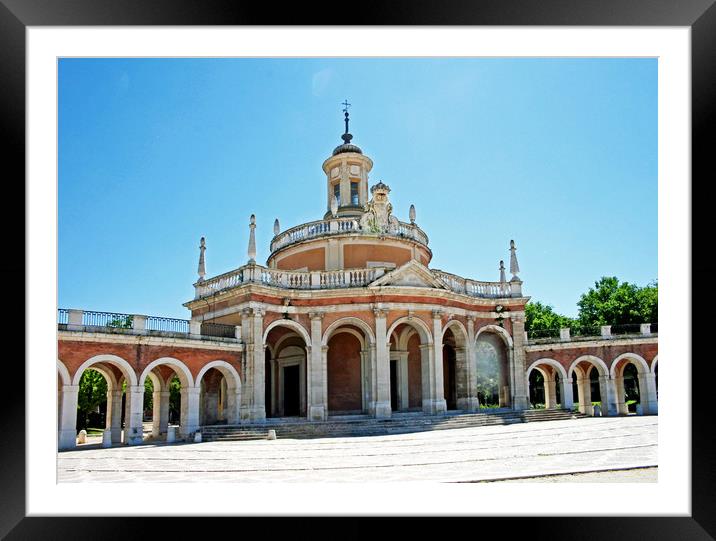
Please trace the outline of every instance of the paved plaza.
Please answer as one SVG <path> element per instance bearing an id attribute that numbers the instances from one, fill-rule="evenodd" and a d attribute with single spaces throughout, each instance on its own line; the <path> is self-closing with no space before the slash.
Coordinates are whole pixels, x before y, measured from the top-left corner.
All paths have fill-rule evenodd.
<path id="1" fill-rule="evenodd" d="M 579 419 L 444 430 L 385 436 L 293 440 L 280 438 L 272 441 L 212 442 L 185 444 L 152 444 L 104 449 L 87 447 L 58 453 L 58 482 L 373 482 L 388 481 L 483 482 L 495 481 L 564 482 L 657 482 L 657 416 L 624 417 L 594 417 Z"/>

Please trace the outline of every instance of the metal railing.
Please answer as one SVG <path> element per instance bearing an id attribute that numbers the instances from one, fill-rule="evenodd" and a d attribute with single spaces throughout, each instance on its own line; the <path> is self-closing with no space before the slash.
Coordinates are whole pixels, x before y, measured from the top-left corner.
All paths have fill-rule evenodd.
<path id="1" fill-rule="evenodd" d="M 116 328 L 123 329 L 131 329 L 133 326 L 133 315 L 129 314 L 89 311 L 83 311 L 82 320 L 83 326 Z"/>
<path id="2" fill-rule="evenodd" d="M 68 322 L 69 314 L 69 310 L 67 309 L 58 309 L 58 316 L 57 323 L 60 324 L 66 325 Z"/>
<path id="3" fill-rule="evenodd" d="M 150 331 L 156 331 L 180 333 L 189 333 L 189 320 L 185 320 L 172 318 L 168 318 L 156 316 L 148 316 L 146 322 L 146 329 Z"/>
<path id="4" fill-rule="evenodd" d="M 203 336 L 227 338 L 234 338 L 236 330 L 235 326 L 231 325 L 212 323 L 206 322 L 201 324 L 201 335 Z"/>
<path id="5" fill-rule="evenodd" d="M 615 325 L 611 326 L 611 335 L 641 334 L 641 324 L 636 324 L 629 324 Z"/>

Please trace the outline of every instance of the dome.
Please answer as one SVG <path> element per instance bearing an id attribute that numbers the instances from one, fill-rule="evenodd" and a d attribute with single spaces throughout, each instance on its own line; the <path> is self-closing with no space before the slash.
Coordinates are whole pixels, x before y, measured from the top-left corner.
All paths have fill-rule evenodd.
<path id="1" fill-rule="evenodd" d="M 357 146 L 349 143 L 344 144 L 340 145 L 333 150 L 332 155 L 334 156 L 338 154 L 351 152 L 354 153 L 362 154 L 362 150 Z"/>

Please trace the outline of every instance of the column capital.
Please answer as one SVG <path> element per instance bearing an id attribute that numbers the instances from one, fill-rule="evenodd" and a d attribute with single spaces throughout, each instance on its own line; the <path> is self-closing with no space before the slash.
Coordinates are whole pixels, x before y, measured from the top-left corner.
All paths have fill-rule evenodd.
<path id="1" fill-rule="evenodd" d="M 373 311 L 375 318 L 381 318 L 385 319 L 387 317 L 388 311 L 387 309 L 381 307 L 377 307 L 373 309 Z"/>
<path id="2" fill-rule="evenodd" d="M 512 312 L 510 315 L 510 320 L 513 322 L 520 322 L 524 323 L 525 319 L 525 317 L 524 312 Z"/>
<path id="3" fill-rule="evenodd" d="M 309 312 L 309 317 L 311 321 L 322 321 L 325 315 L 325 311 L 316 311 L 314 312 Z"/>
<path id="4" fill-rule="evenodd" d="M 466 315 L 466 317 L 467 322 L 470 323 L 470 322 L 475 323 L 477 319 L 477 317 L 473 314 L 470 314 Z"/>
<path id="5" fill-rule="evenodd" d="M 324 353 L 328 353 L 326 352 L 330 349 L 329 348 L 326 344 L 325 346 L 321 346 L 321 352 Z"/>
<path id="6" fill-rule="evenodd" d="M 441 319 L 444 314 L 444 311 L 440 309 L 436 309 L 432 310 L 432 317 L 434 320 Z"/>

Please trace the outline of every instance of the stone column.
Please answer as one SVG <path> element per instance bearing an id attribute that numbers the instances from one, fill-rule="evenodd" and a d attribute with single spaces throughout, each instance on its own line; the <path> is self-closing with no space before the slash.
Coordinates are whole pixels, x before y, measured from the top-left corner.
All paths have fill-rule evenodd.
<path id="1" fill-rule="evenodd" d="M 122 411 L 122 397 L 123 393 L 120 386 L 120 389 L 116 389 L 107 392 L 107 421 L 106 425 L 111 431 L 111 443 L 122 443 L 122 425 L 121 421 Z"/>
<path id="2" fill-rule="evenodd" d="M 479 411 L 479 401 L 477 393 L 477 352 L 475 334 L 475 317 L 468 315 L 467 322 L 467 330 L 468 334 L 467 338 L 466 351 L 467 387 L 466 394 L 466 403 L 464 409 L 471 411 Z"/>
<path id="3" fill-rule="evenodd" d="M 76 429 L 77 410 L 79 385 L 63 385 L 58 398 L 60 410 L 58 432 L 58 449 L 71 449 L 76 447 L 76 438 L 77 434 Z"/>
<path id="4" fill-rule="evenodd" d="M 277 398 L 276 394 L 278 373 L 278 365 L 276 359 L 271 359 L 270 362 L 271 372 L 270 376 L 271 382 L 271 416 L 277 416 L 278 411 L 277 406 Z"/>
<path id="5" fill-rule="evenodd" d="M 442 320 L 442 310 L 435 310 L 432 312 L 433 326 L 432 332 L 433 338 L 433 348 L 429 374 L 429 412 L 433 414 L 441 414 L 447 411 L 447 405 L 444 397 L 443 366 Z M 422 406 L 425 412 L 425 399 Z"/>
<path id="6" fill-rule="evenodd" d="M 599 378 L 602 412 L 602 416 L 617 416 L 616 391 L 616 386 L 614 380 L 607 376 L 600 375 Z"/>
<path id="7" fill-rule="evenodd" d="M 367 413 L 372 416 L 375 416 L 375 408 L 377 392 L 376 361 L 376 348 L 375 344 L 371 344 L 367 353 L 365 362 L 366 370 L 366 380 L 367 384 L 366 389 L 366 393 Z"/>
<path id="8" fill-rule="evenodd" d="M 626 404 L 625 393 L 624 380 L 623 375 L 620 377 L 616 377 L 614 381 L 615 385 L 615 398 L 617 414 L 622 415 L 628 415 L 628 407 Z"/>
<path id="9" fill-rule="evenodd" d="M 312 421 L 322 421 L 327 419 L 328 414 L 327 395 L 324 391 L 327 386 L 326 376 L 323 359 L 327 356 L 327 346 L 323 352 L 322 339 L 322 320 L 325 315 L 321 312 L 313 312 L 309 314 L 311 325 L 311 345 L 307 348 L 308 356 L 308 391 L 307 395 L 308 405 L 308 419 Z"/>
<path id="10" fill-rule="evenodd" d="M 203 407 L 199 408 L 203 411 L 203 418 L 200 424 L 203 425 L 208 425 L 216 423 L 218 416 L 219 395 L 218 391 L 205 391 L 202 396 L 200 393 L 200 405 Z"/>
<path id="11" fill-rule="evenodd" d="M 376 390 L 375 401 L 375 418 L 387 418 L 391 416 L 390 385 L 390 373 L 389 338 L 387 335 L 387 327 L 386 323 L 387 311 L 382 309 L 374 309 L 376 341 L 375 356 L 375 386 Z"/>
<path id="12" fill-rule="evenodd" d="M 654 373 L 644 373 L 638 375 L 640 396 L 640 400 L 642 405 L 642 410 L 645 415 L 654 415 L 658 414 L 658 403 L 656 387 L 656 379 Z"/>
<path id="13" fill-rule="evenodd" d="M 556 399 L 556 382 L 553 376 L 549 379 L 545 378 L 544 382 L 545 394 L 545 409 L 555 409 L 557 404 Z"/>
<path id="14" fill-rule="evenodd" d="M 152 438 L 158 438 L 161 434 L 161 430 L 160 426 L 161 420 L 161 391 L 156 389 L 156 386 L 152 394 Z"/>
<path id="15" fill-rule="evenodd" d="M 578 398 L 579 402 L 579 411 L 586 415 L 593 416 L 594 412 L 591 402 L 591 380 L 587 377 L 578 377 L 577 381 L 579 394 Z"/>
<path id="16" fill-rule="evenodd" d="M 408 351 L 400 351 L 398 357 L 399 393 L 399 408 L 405 410 L 409 409 L 409 402 L 408 357 Z"/>
<path id="17" fill-rule="evenodd" d="M 562 408 L 570 411 L 574 408 L 573 387 L 573 381 L 571 378 L 561 379 L 562 391 Z"/>
<path id="18" fill-rule="evenodd" d="M 170 397 L 170 391 L 167 390 L 154 393 L 154 410 L 153 414 L 155 418 L 158 418 L 158 432 L 157 436 L 166 436 L 168 428 Z M 156 409 L 157 400 L 157 393 L 159 396 L 158 402 L 160 408 Z"/>
<path id="19" fill-rule="evenodd" d="M 127 385 L 126 391 L 126 402 L 129 406 L 129 413 L 125 417 L 125 435 L 124 442 L 130 445 L 134 445 L 142 443 L 143 439 L 143 426 L 142 422 L 143 418 L 144 385 L 139 385 L 133 386 Z"/>
<path id="20" fill-rule="evenodd" d="M 514 387 L 512 390 L 512 405 L 513 409 L 518 410 L 529 409 L 530 405 L 529 400 L 529 391 L 526 384 L 525 371 L 525 365 L 524 320 L 524 313 L 511 316 L 512 326 L 513 349 L 512 356 L 512 363 L 511 370 L 513 374 L 512 381 Z"/>
<path id="21" fill-rule="evenodd" d="M 263 342 L 263 310 L 257 309 L 245 309 L 242 313 L 242 338 L 245 344 L 245 367 L 246 373 L 244 377 L 245 384 L 242 390 L 242 396 L 241 419 L 248 421 L 264 421 L 266 416 L 265 409 L 265 346 Z"/>
<path id="22" fill-rule="evenodd" d="M 200 394 L 202 390 L 198 387 L 181 388 L 181 422 L 180 433 L 183 438 L 191 437 L 199 428 Z"/>

